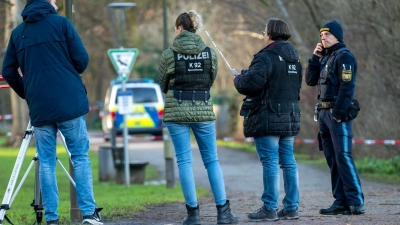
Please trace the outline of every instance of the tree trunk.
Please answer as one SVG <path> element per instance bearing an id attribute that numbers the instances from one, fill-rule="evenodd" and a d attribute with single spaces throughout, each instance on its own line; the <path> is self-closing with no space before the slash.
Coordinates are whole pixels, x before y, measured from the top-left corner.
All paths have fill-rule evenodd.
<path id="1" fill-rule="evenodd" d="M 296 28 L 296 27 L 292 21 L 290 16 L 281 0 L 276 0 L 277 5 L 279 10 L 283 16 L 284 19 L 288 24 L 290 28 L 292 35 L 292 39 L 294 43 L 299 51 L 299 53 L 301 56 L 305 56 L 309 55 L 309 49 L 305 48 L 305 44 L 304 44 L 302 39 L 299 33 Z"/>
<path id="2" fill-rule="evenodd" d="M 24 132 L 26 128 L 29 121 L 28 108 L 25 100 L 20 98 L 16 93 L 12 91 L 11 95 L 11 101 L 12 113 L 13 117 L 11 131 L 13 135 L 7 138 L 6 144 L 10 146 L 16 147 L 21 145 L 22 135 L 18 135 Z M 12 31 L 16 26 L 22 22 L 21 13 L 25 5 L 26 1 L 24 0 L 9 0 L 10 4 L 6 4 L 6 13 L 4 39 L 4 45 L 7 46 Z"/>

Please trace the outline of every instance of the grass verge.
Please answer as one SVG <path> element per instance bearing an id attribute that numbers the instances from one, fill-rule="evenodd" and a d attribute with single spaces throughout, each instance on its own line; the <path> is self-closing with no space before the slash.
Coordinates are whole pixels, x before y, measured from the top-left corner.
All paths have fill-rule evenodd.
<path id="1" fill-rule="evenodd" d="M 114 182 L 98 182 L 98 156 L 97 152 L 89 151 L 92 166 L 93 180 L 93 184 L 96 202 L 98 206 L 104 208 L 101 213 L 104 221 L 114 221 L 119 218 L 123 218 L 132 217 L 150 205 L 174 202 L 184 202 L 183 194 L 179 185 L 172 189 L 167 189 L 165 185 L 131 185 L 129 188 L 124 185 L 118 185 Z M 11 219 L 14 224 L 33 224 L 35 221 L 34 209 L 29 205 L 33 202 L 34 186 L 34 167 L 32 167 L 27 177 L 6 215 Z M 70 206 L 69 181 L 61 167 L 57 164 L 57 179 L 59 190 L 59 217 L 61 224 L 70 221 Z M 3 199 L 19 150 L 14 148 L 8 148 L 0 147 L 0 162 L 2 170 L 0 174 L 0 198 Z M 35 147 L 29 147 L 22 166 L 18 181 L 14 189 L 15 190 L 18 184 L 31 162 L 36 152 Z M 57 156 L 68 171 L 68 156 L 63 146 L 57 146 Z M 153 166 L 146 166 L 146 180 L 159 179 L 158 171 Z M 197 193 L 199 197 L 208 196 L 209 190 L 202 188 L 198 188 Z"/>

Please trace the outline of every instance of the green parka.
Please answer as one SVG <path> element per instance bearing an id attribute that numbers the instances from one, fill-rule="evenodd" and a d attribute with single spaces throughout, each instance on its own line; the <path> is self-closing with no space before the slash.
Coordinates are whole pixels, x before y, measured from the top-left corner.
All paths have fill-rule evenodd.
<path id="1" fill-rule="evenodd" d="M 212 99 L 209 100 L 207 105 L 204 101 L 196 101 L 194 105 L 193 105 L 191 100 L 183 100 L 181 104 L 179 104 L 177 99 L 174 99 L 173 92 L 170 88 L 174 83 L 175 66 L 174 51 L 183 55 L 191 55 L 198 54 L 204 50 L 207 47 L 199 35 L 185 30 L 176 36 L 170 49 L 165 50 L 162 54 L 159 69 L 159 83 L 162 90 L 166 94 L 166 98 L 164 112 L 164 122 L 202 122 L 215 120 L 215 116 L 213 109 Z M 212 67 L 210 73 L 210 82 L 209 87 L 211 87 L 216 79 L 218 67 L 217 56 L 214 50 L 210 48 L 211 53 Z M 193 76 L 192 74 L 187 76 Z"/>

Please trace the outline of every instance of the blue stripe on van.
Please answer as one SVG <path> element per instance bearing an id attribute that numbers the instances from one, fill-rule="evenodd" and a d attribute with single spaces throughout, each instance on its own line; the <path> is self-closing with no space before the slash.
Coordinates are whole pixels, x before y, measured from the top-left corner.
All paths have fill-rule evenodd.
<path id="1" fill-rule="evenodd" d="M 156 127 L 160 124 L 160 120 L 158 116 L 158 109 L 157 111 L 156 107 L 144 107 L 146 111 L 154 123 L 155 127 Z"/>

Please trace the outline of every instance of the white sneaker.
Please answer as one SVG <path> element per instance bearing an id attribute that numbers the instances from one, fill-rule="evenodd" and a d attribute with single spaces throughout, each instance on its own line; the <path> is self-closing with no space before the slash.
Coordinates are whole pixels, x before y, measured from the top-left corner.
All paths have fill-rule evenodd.
<path id="1" fill-rule="evenodd" d="M 98 212 L 96 211 L 92 214 L 94 215 L 83 216 L 83 219 L 82 224 L 86 224 L 99 225 L 103 225 L 102 221 Z"/>

